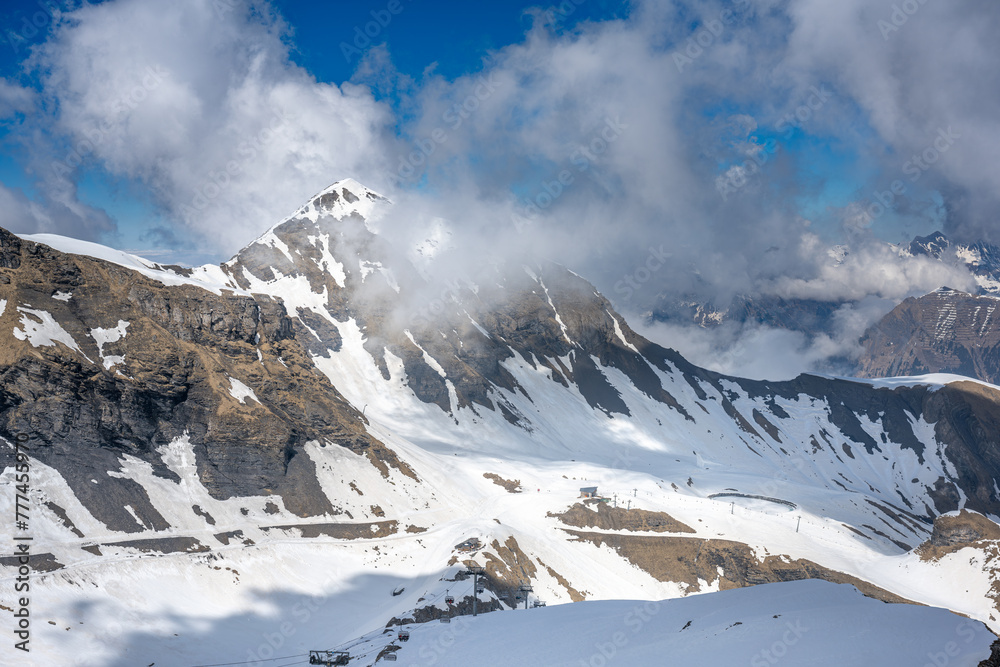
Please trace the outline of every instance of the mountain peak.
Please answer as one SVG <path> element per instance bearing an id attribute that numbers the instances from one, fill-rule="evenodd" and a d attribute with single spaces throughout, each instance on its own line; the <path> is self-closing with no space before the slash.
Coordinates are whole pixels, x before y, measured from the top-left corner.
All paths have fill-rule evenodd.
<path id="1" fill-rule="evenodd" d="M 299 224 L 306 219 L 314 225 L 322 218 L 331 218 L 339 221 L 353 217 L 361 218 L 369 232 L 376 233 L 368 223 L 378 216 L 378 208 L 392 203 L 389 199 L 363 185 L 352 178 L 346 178 L 335 182 L 313 195 L 294 212 L 274 225 L 243 248 L 245 250 L 256 245 L 261 245 L 282 248 L 286 256 L 291 257 L 283 243 L 274 233 L 289 224 Z M 222 265 L 227 267 L 234 265 L 240 253 Z"/>
<path id="2" fill-rule="evenodd" d="M 313 196 L 294 213 L 281 223 L 294 218 L 305 217 L 315 222 L 320 215 L 328 215 L 338 219 L 343 219 L 352 215 L 358 215 L 367 220 L 378 203 L 390 203 L 388 199 L 351 178 L 347 178 L 335 182 Z"/>
<path id="3" fill-rule="evenodd" d="M 951 245 L 950 241 L 941 231 L 936 231 L 929 235 L 924 237 L 917 236 L 909 245 L 909 252 L 911 256 L 928 255 L 936 258 L 940 257 L 941 253 Z"/>

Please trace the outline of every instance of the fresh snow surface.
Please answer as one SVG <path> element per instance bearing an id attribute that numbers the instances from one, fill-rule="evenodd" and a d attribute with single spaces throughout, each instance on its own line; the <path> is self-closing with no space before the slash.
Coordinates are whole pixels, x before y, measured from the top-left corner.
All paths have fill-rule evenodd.
<path id="1" fill-rule="evenodd" d="M 258 403 L 259 401 L 252 389 L 239 380 L 231 377 L 229 377 L 230 383 L 229 393 L 242 404 L 248 398 Z"/>
<path id="2" fill-rule="evenodd" d="M 52 295 L 53 299 L 66 302 L 70 300 L 73 296 L 72 292 L 57 291 L 56 293 Z"/>
<path id="3" fill-rule="evenodd" d="M 187 276 L 164 267 L 147 259 L 95 243 L 52 234 L 34 234 L 32 235 L 18 235 L 21 239 L 46 245 L 64 253 L 87 256 L 106 261 L 137 271 L 147 277 L 167 285 L 195 285 L 219 295 L 224 289 L 239 294 L 247 294 L 234 284 L 218 265 L 206 265 L 191 269 L 191 274 Z"/>
<path id="4" fill-rule="evenodd" d="M 7 301 L 3 299 L 0 299 L 0 316 L 2 316 L 6 309 Z"/>
<path id="5" fill-rule="evenodd" d="M 103 349 L 106 344 L 117 342 L 126 336 L 126 330 L 130 323 L 129 321 L 119 320 L 117 326 L 113 328 L 95 328 L 91 330 L 90 334 L 97 344 L 99 354 L 104 364 L 105 369 L 110 369 L 115 365 L 123 362 L 125 357 L 118 355 L 105 355 Z"/>
<path id="6" fill-rule="evenodd" d="M 58 342 L 79 353 L 81 352 L 79 346 L 72 337 L 47 311 L 28 308 L 19 306 L 17 310 L 22 313 L 20 320 L 21 328 L 14 328 L 13 333 L 14 337 L 20 340 L 28 340 L 34 347 L 53 346 Z"/>
<path id="7" fill-rule="evenodd" d="M 868 665 L 882 667 L 919 667 L 924 664 L 974 667 L 990 654 L 989 644 L 996 638 L 981 625 L 940 609 L 878 602 L 862 596 L 853 586 L 816 580 L 804 580 L 744 588 L 666 601 L 601 601 L 489 614 L 475 618 L 461 617 L 450 624 L 430 623 L 411 627 L 411 638 L 397 653 L 398 663 L 450 666 L 481 664 L 486 655 L 490 666 L 531 667 L 629 665 L 668 665 L 710 667 L 805 665 L 812 667 L 842 667 L 846 665 Z"/>

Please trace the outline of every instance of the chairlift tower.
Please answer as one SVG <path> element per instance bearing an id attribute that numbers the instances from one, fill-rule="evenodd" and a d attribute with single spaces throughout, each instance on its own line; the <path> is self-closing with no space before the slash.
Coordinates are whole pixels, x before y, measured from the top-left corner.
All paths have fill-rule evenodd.
<path id="1" fill-rule="evenodd" d="M 529 594 L 533 590 L 531 586 L 526 584 L 520 585 L 518 591 L 524 599 L 525 607 L 526 611 L 528 607 L 528 602 Z"/>
<path id="2" fill-rule="evenodd" d="M 473 578 L 473 608 L 472 615 L 477 617 L 477 609 L 478 595 L 480 591 L 478 579 L 486 570 L 480 566 L 471 566 L 460 574 L 467 575 L 471 575 Z"/>

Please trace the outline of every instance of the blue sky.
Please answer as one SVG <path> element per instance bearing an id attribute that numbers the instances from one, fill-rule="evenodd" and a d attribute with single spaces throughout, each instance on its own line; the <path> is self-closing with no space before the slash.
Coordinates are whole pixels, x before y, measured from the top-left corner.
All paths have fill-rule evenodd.
<path id="1" fill-rule="evenodd" d="M 846 244 L 858 249 L 941 229 L 962 240 L 992 237 L 999 182 L 992 166 L 1000 141 L 996 118 L 996 7 L 976 0 L 922 5 L 899 29 L 885 32 L 886 6 L 875 0 L 673 0 L 562 0 L 550 3 L 470 3 L 409 0 L 352 3 L 229 0 L 58 2 L 11 0 L 0 9 L 5 45 L 0 51 L 0 224 L 22 233 L 44 231 L 76 236 L 186 264 L 224 259 L 333 180 L 351 176 L 403 202 L 415 216 L 450 218 L 463 241 L 515 253 L 530 245 L 583 270 L 607 291 L 624 266 L 640 263 L 649 246 L 668 239 L 688 262 L 658 276 L 658 289 L 714 292 L 720 300 L 746 286 L 783 293 L 907 293 L 939 279 L 895 270 L 871 274 L 863 285 L 831 283 L 823 276 L 831 245 Z M 874 204 L 897 180 L 903 191 L 886 207 Z M 510 221 L 532 215 L 527 226 Z"/>
<path id="2" fill-rule="evenodd" d="M 510 44 L 521 41 L 534 22 L 533 10 L 550 9 L 530 2 L 473 3 L 420 0 L 400 0 L 396 2 L 315 2 L 299 0 L 277 0 L 270 5 L 286 25 L 283 37 L 289 48 L 289 58 L 319 81 L 338 85 L 352 79 L 362 58 L 374 47 L 385 45 L 398 72 L 418 80 L 429 69 L 451 80 L 482 69 L 484 58 Z M 145 235 L 151 227 L 161 227 L 170 223 L 141 186 L 107 173 L 98 166 L 82 171 L 77 177 L 80 201 L 107 212 L 115 224 L 115 232 L 102 234 L 99 241 L 151 255 L 164 250 L 150 246 Z M 0 74 L 29 87 L 41 88 L 37 71 L 25 73 L 25 59 L 50 37 L 60 12 L 71 11 L 81 5 L 80 1 L 12 0 L 3 4 L 0 23 L 4 28 L 6 46 L 0 52 Z M 617 0 L 588 0 L 578 5 L 569 3 L 559 11 L 559 30 L 572 30 L 579 22 L 604 20 L 628 15 L 628 3 Z M 37 195 L 32 178 L 11 151 L 0 156 L 0 182 L 33 198 Z M 219 259 L 218 253 L 183 252 L 178 260 L 187 263 Z M 376 96 L 397 108 L 402 104 L 396 91 L 376 91 Z M 217 0 L 215 5 L 223 15 L 237 5 L 235 0 Z"/>

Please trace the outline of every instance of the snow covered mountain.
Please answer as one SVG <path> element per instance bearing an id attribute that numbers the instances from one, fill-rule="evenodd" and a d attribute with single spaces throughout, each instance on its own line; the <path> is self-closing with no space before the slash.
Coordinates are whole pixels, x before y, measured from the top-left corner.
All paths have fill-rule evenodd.
<path id="1" fill-rule="evenodd" d="M 902 256 L 929 256 L 948 263 L 964 265 L 972 272 L 979 287 L 978 294 L 1000 296 L 1000 249 L 995 245 L 981 241 L 972 243 L 954 243 L 939 231 L 924 237 L 917 237 L 906 247 L 898 248 Z"/>
<path id="2" fill-rule="evenodd" d="M 60 237 L 18 237 L 0 230 L 0 449 L 5 488 L 14 488 L 19 446 L 30 469 L 32 559 L 36 653 L 49 660 L 85 654 L 98 664 L 249 662 L 357 641 L 370 665 L 389 643 L 380 630 L 468 610 L 474 592 L 464 567 L 485 567 L 484 608 L 512 608 L 528 583 L 532 600 L 660 599 L 810 577 L 851 584 L 873 598 L 946 607 L 1000 629 L 1000 529 L 988 517 L 1000 516 L 1000 461 L 994 444 L 1000 428 L 1000 388 L 951 376 L 866 381 L 805 375 L 777 384 L 711 374 L 637 333 L 586 280 L 561 266 L 485 264 L 479 274 L 438 286 L 421 269 L 423 255 L 378 232 L 390 201 L 349 179 L 326 188 L 223 265 L 182 270 Z M 1 558 L 4 599 L 14 586 L 18 562 Z M 580 487 L 594 487 L 611 502 L 579 501 Z M 15 515 L 15 493 L 4 493 L 0 507 Z"/>
<path id="3" fill-rule="evenodd" d="M 927 295 L 910 297 L 873 323 L 860 339 L 861 356 L 842 354 L 820 360 L 819 368 L 862 377 L 884 377 L 888 375 L 918 375 L 928 373 L 954 373 L 993 383 L 1000 382 L 1000 364 L 992 337 L 995 329 L 977 315 L 986 313 L 1000 294 L 1000 248 L 987 242 L 954 243 L 939 231 L 904 244 L 889 244 L 890 256 L 907 261 L 913 258 L 929 258 L 969 273 L 976 287 L 968 293 L 943 286 Z M 692 296 L 677 297 L 664 294 L 650 316 L 653 321 L 693 324 L 708 329 L 722 325 L 785 330 L 803 334 L 808 341 L 815 342 L 825 336 L 840 340 L 844 314 L 859 305 L 855 300 L 824 300 L 778 296 L 773 294 L 739 294 L 726 304 L 705 303 Z M 843 262 L 849 254 L 847 246 L 838 246 L 829 252 L 837 270 L 848 272 L 853 270 Z M 948 313 L 961 313 L 962 317 L 948 319 Z M 943 327 L 931 322 L 940 315 Z"/>

